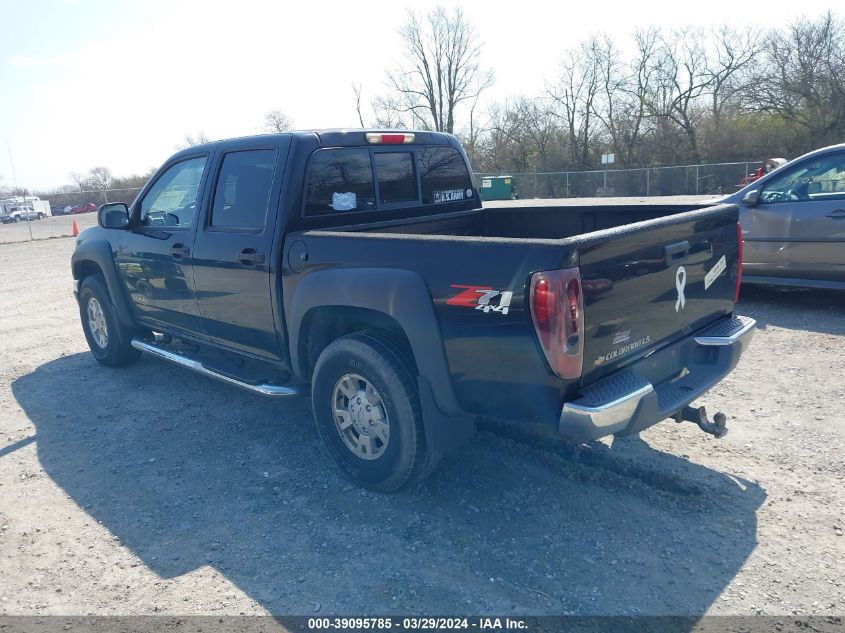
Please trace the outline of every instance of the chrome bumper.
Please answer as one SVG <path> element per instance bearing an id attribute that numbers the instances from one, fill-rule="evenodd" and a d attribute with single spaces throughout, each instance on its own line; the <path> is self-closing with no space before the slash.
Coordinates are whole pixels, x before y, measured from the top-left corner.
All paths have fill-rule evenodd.
<path id="1" fill-rule="evenodd" d="M 564 404 L 559 421 L 559 433 L 584 441 L 588 441 L 612 434 L 628 434 L 638 432 L 669 417 L 711 388 L 732 371 L 753 336 L 756 320 L 742 316 L 733 316 L 722 320 L 689 337 L 671 345 L 584 389 L 579 399 Z M 658 376 L 679 376 L 682 369 L 686 369 L 682 376 L 660 382 Z"/>

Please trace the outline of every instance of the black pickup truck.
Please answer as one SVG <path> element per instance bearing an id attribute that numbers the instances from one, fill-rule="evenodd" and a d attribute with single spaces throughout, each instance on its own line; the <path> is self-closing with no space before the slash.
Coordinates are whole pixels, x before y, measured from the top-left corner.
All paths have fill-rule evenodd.
<path id="1" fill-rule="evenodd" d="M 690 420 L 717 437 L 727 432 L 721 413 L 712 420 L 689 404 L 733 370 L 754 331 L 754 320 L 733 314 L 740 281 L 741 245 L 735 204 L 698 208 L 662 204 L 578 206 L 556 201 L 522 201 L 497 208 L 483 207 L 463 150 L 455 137 L 443 133 L 334 130 L 266 135 L 205 144 L 178 152 L 151 178 L 132 204 L 106 204 L 98 212 L 99 225 L 80 234 L 71 261 L 83 329 L 94 358 L 108 367 L 129 364 L 144 351 L 265 396 L 290 396 L 310 388 L 316 425 L 329 453 L 353 482 L 379 491 L 392 491 L 424 476 L 444 453 L 469 438 L 479 417 L 545 426 L 577 441 L 638 432 L 664 419 Z"/>

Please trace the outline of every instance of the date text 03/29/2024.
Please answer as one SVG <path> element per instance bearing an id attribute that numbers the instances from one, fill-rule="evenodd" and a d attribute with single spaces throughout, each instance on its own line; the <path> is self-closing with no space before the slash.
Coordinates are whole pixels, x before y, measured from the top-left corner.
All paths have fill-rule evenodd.
<path id="1" fill-rule="evenodd" d="M 505 617 L 405 617 L 401 618 L 381 617 L 343 617 L 339 618 L 308 618 L 307 627 L 311 631 L 328 630 L 340 631 L 381 630 L 397 630 L 402 631 L 425 630 L 435 631 L 446 630 L 479 630 L 483 631 L 528 630 L 528 625 L 524 619 Z"/>

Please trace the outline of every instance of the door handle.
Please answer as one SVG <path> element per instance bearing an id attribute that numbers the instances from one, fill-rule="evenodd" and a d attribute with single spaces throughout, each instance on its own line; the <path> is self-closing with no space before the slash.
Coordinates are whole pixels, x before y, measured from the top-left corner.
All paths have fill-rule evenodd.
<path id="1" fill-rule="evenodd" d="M 835 209 L 831 214 L 827 214 L 826 218 L 827 217 L 834 219 L 845 219 L 845 209 Z"/>
<path id="2" fill-rule="evenodd" d="M 180 243 L 177 243 L 172 246 L 171 253 L 174 259 L 180 259 L 184 257 L 188 257 L 190 254 L 190 249 L 186 246 Z"/>
<path id="3" fill-rule="evenodd" d="M 263 264 L 265 260 L 265 256 L 263 253 L 257 252 L 252 248 L 245 248 L 239 252 L 237 257 L 243 266 L 253 266 L 257 264 Z"/>
<path id="4" fill-rule="evenodd" d="M 686 260 L 689 255 L 690 243 L 687 241 L 680 242 L 664 246 L 664 260 L 667 265 L 671 265 L 678 262 Z"/>

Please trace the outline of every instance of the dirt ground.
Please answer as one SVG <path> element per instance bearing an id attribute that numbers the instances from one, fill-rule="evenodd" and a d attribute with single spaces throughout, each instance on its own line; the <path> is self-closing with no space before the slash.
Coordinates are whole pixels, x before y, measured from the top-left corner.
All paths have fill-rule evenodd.
<path id="1" fill-rule="evenodd" d="M 97 224 L 97 213 L 92 213 L 49 217 L 42 220 L 23 221 L 16 223 L 0 224 L 0 245 L 27 241 L 31 239 L 40 240 L 63 237 L 68 237 L 72 235 L 72 224 L 75 220 L 79 231 Z"/>
<path id="2" fill-rule="evenodd" d="M 556 442 L 534 440 L 503 429 L 484 429 L 468 446 L 447 458 L 431 478 L 415 489 L 388 497 L 364 492 L 344 482 L 320 448 L 307 399 L 273 403 L 148 357 L 121 371 L 102 368 L 88 353 L 72 295 L 69 268 L 72 238 L 0 245 L 0 614 L 360 614 L 364 613 L 633 614 L 832 614 L 845 612 L 845 456 L 845 294 L 746 288 L 740 311 L 759 320 L 755 340 L 736 371 L 701 402 L 728 415 L 729 436 L 716 441 L 690 424 L 662 423 L 635 439 L 597 443 L 577 452 Z"/>

